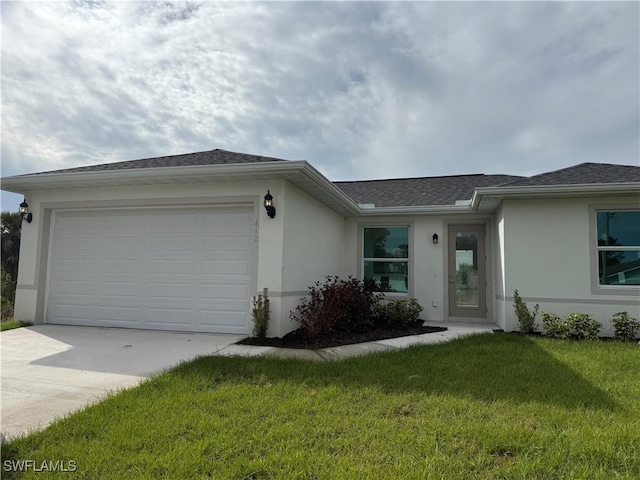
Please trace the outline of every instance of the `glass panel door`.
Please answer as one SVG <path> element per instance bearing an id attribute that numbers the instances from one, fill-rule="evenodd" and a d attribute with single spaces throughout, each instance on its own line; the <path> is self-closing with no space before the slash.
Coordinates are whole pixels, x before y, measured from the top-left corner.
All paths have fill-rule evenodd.
<path id="1" fill-rule="evenodd" d="M 484 242 L 485 230 L 484 225 L 449 225 L 448 275 L 449 303 L 449 315 L 455 317 L 486 317 L 486 288 L 485 265 L 485 253 Z"/>

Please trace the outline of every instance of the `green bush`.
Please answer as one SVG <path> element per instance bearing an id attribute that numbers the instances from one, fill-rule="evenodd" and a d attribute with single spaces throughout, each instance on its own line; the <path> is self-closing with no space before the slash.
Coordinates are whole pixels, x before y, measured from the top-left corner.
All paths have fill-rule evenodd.
<path id="1" fill-rule="evenodd" d="M 576 313 L 567 314 L 565 321 L 568 325 L 568 338 L 578 340 L 590 340 L 597 339 L 602 328 L 602 325 L 587 314 Z"/>
<path id="2" fill-rule="evenodd" d="M 578 340 L 588 340 L 597 339 L 602 327 L 602 325 L 587 314 L 577 313 L 568 314 L 563 321 L 559 315 L 543 312 L 543 335 L 555 338 Z"/>
<path id="3" fill-rule="evenodd" d="M 640 322 L 636 319 L 632 317 L 626 312 L 617 312 L 610 321 L 614 327 L 614 339 L 622 341 L 634 341 L 637 334 L 640 330 Z"/>
<path id="4" fill-rule="evenodd" d="M 529 310 L 528 306 L 521 298 L 517 289 L 514 292 L 514 302 L 513 304 L 519 325 L 520 331 L 524 333 L 533 333 L 537 326 L 535 322 L 535 319 L 539 311 L 539 306 L 537 303 L 532 310 Z"/>
<path id="5" fill-rule="evenodd" d="M 567 338 L 568 329 L 567 326 L 558 315 L 551 313 L 546 312 L 542 312 L 543 321 L 543 329 L 542 333 L 543 335 L 555 338 Z"/>
<path id="6" fill-rule="evenodd" d="M 396 328 L 400 329 L 405 328 L 410 325 L 419 323 L 419 315 L 424 309 L 414 297 L 408 300 L 391 300 L 388 304 L 379 306 L 377 313 L 381 319 L 382 323 L 391 328 Z"/>
<path id="7" fill-rule="evenodd" d="M 254 337 L 262 338 L 266 337 L 270 316 L 270 307 L 267 288 L 265 288 L 262 295 L 253 298 L 252 303 L 253 307 L 251 312 L 254 325 L 253 332 Z"/>
<path id="8" fill-rule="evenodd" d="M 299 322 L 303 331 L 307 337 L 312 337 L 338 330 L 354 332 L 365 330 L 373 326 L 372 315 L 383 295 L 375 292 L 376 286 L 374 280 L 367 280 L 361 281 L 350 276 L 347 280 L 342 280 L 336 276 L 327 276 L 325 283 L 315 282 L 309 289 L 309 297 L 303 298 L 295 310 L 290 313 L 290 320 Z"/>

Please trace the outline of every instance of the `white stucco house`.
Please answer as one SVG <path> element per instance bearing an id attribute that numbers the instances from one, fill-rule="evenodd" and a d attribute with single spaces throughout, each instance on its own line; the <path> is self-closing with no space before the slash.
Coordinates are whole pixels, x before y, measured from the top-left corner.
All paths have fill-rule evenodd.
<path id="1" fill-rule="evenodd" d="M 15 318 L 41 323 L 247 334 L 252 330 L 250 311 L 252 297 L 268 287 L 271 301 L 270 336 L 280 336 L 297 327 L 288 317 L 312 284 L 328 275 L 374 278 L 388 299 L 415 297 L 425 307 L 421 318 L 445 323 L 461 320 L 491 322 L 509 332 L 518 328 L 512 305 L 515 288 L 529 304 L 540 303 L 541 309 L 562 315 L 572 312 L 590 313 L 605 325 L 604 335 L 613 333 L 608 321 L 615 312 L 626 311 L 640 319 L 640 166 L 587 163 L 527 178 L 504 175 L 468 175 L 332 183 L 306 161 L 290 161 L 219 150 L 130 161 L 2 178 L 2 189 L 24 195 L 29 211 L 23 222 Z M 268 192 L 273 198 L 273 219 L 263 204 Z"/>

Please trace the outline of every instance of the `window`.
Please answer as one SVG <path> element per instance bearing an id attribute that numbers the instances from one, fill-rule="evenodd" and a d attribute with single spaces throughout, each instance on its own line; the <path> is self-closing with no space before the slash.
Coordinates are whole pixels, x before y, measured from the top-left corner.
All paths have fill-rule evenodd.
<path id="1" fill-rule="evenodd" d="M 375 280 L 378 291 L 385 292 L 408 293 L 409 239 L 409 226 L 392 226 L 388 227 L 364 227 L 363 266 L 364 278 Z"/>
<path id="2" fill-rule="evenodd" d="M 599 285 L 603 286 L 612 285 L 627 286 L 640 285 L 640 210 L 596 211 Z"/>

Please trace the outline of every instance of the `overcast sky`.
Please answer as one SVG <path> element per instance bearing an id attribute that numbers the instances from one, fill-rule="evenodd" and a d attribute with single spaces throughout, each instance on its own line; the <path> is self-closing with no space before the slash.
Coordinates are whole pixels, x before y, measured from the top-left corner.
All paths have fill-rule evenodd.
<path id="1" fill-rule="evenodd" d="M 535 174 L 583 162 L 640 163 L 640 4 L 636 2 L 512 2 L 324 3 L 114 2 L 80 0 L 63 2 L 1 2 L 2 44 L 2 176 L 77 166 L 208 150 L 216 148 L 310 162 L 331 180 L 342 180 L 477 173 Z M 14 210 L 14 198 L 3 193 L 3 210 Z"/>

